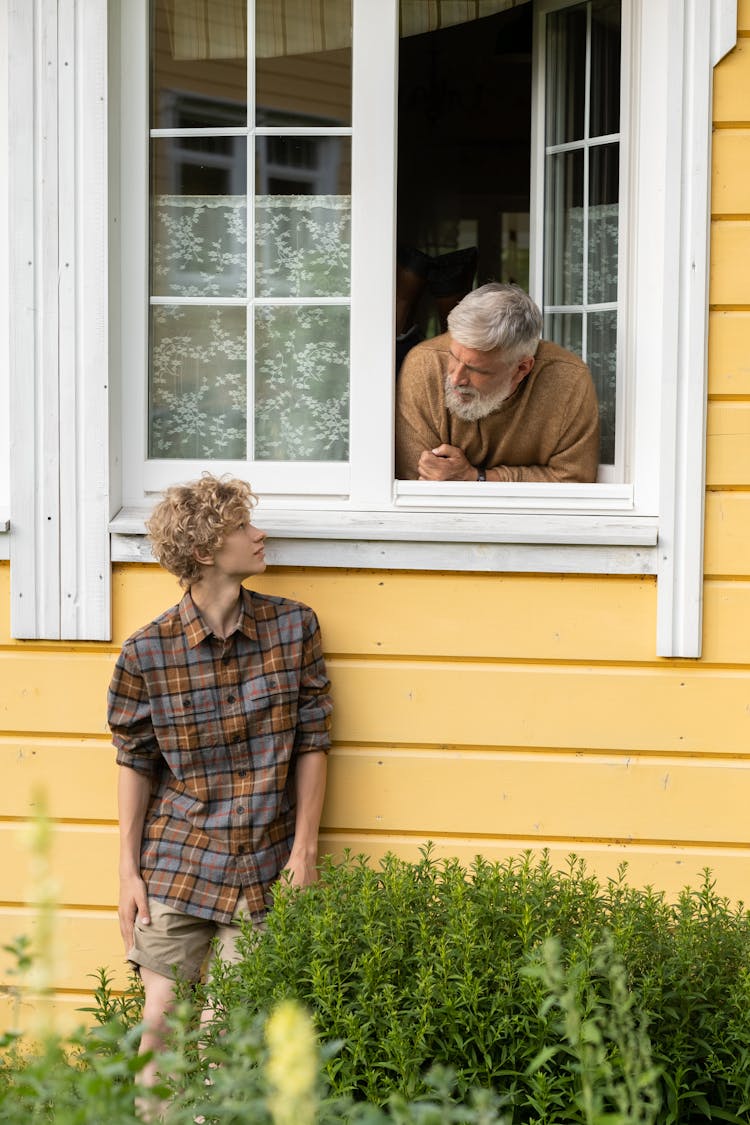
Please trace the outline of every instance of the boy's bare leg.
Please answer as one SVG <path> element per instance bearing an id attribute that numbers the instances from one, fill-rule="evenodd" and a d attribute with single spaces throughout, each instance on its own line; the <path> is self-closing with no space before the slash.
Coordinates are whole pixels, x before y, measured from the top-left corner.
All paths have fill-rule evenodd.
<path id="1" fill-rule="evenodd" d="M 159 1080 L 159 1060 L 164 1048 L 166 1028 L 166 1017 L 174 1005 L 174 981 L 146 967 L 141 967 L 140 972 L 144 988 L 144 1005 L 143 1014 L 144 1028 L 138 1053 L 152 1052 L 153 1056 L 139 1073 L 136 1080 L 140 1090 L 136 1098 L 136 1107 L 139 1117 L 145 1121 L 157 1121 L 164 1107 L 162 1103 L 150 1095 L 149 1091 Z"/>

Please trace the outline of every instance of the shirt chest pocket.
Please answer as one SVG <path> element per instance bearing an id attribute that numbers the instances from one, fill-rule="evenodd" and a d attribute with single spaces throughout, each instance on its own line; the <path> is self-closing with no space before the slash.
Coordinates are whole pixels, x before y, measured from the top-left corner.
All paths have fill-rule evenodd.
<path id="1" fill-rule="evenodd" d="M 242 688 L 242 703 L 244 715 L 250 735 L 278 734 L 293 729 L 296 725 L 298 694 L 298 685 L 295 679 L 287 673 L 257 676 L 246 682 Z"/>
<path id="2" fill-rule="evenodd" d="M 214 744 L 218 736 L 216 703 L 212 691 L 198 690 L 179 695 L 160 697 L 157 704 L 152 707 L 153 725 L 162 750 L 196 751 Z"/>

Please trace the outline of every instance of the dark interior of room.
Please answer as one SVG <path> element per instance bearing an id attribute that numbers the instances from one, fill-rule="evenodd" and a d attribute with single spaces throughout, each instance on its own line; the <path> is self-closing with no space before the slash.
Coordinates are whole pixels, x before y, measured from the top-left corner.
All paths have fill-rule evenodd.
<path id="1" fill-rule="evenodd" d="M 530 161 L 532 5 L 527 5 L 451 27 L 401 39 L 399 65 L 398 211 L 397 241 L 402 256 L 414 251 L 432 258 L 476 246 L 476 271 L 472 257 L 454 296 L 458 300 L 469 287 L 491 280 L 513 281 L 528 287 L 528 230 Z M 410 317 L 427 337 L 442 329 L 435 297 L 428 282 L 415 297 Z M 441 313 L 451 303 L 443 299 Z M 448 278 L 442 290 L 452 286 Z"/>

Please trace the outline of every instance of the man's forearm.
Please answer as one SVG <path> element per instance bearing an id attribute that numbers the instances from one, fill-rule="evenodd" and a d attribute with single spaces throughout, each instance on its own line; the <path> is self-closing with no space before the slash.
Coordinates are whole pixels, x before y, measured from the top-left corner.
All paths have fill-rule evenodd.
<path id="1" fill-rule="evenodd" d="M 143 830 L 151 792 L 151 776 L 124 766 L 120 766 L 118 781 L 118 808 L 120 832 L 120 877 L 124 878 L 134 875 L 140 876 L 140 855 Z"/>
<path id="2" fill-rule="evenodd" d="M 569 470 L 569 466 L 561 467 L 550 465 L 529 465 L 525 466 L 509 465 L 501 465 L 486 468 L 486 482 L 569 483 L 584 483 L 596 478 Z"/>

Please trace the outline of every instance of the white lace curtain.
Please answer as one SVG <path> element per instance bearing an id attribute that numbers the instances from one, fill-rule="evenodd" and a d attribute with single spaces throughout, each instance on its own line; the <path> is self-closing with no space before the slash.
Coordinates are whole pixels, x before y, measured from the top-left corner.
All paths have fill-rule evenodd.
<path id="1" fill-rule="evenodd" d="M 247 451 L 247 347 L 245 307 L 211 304 L 211 298 L 246 296 L 248 205 L 245 196 L 159 196 L 153 202 L 152 277 L 156 296 L 204 298 L 204 305 L 156 305 L 152 310 L 152 356 L 150 394 L 150 455 L 154 457 L 245 459 Z M 253 356 L 254 384 L 252 419 L 255 458 L 259 460 L 342 461 L 348 457 L 349 380 L 349 307 L 303 305 L 260 306 L 254 313 Z M 346 297 L 350 289 L 350 199 L 346 196 L 254 196 L 255 294 L 265 297 Z"/>
<path id="2" fill-rule="evenodd" d="M 350 46 L 351 0 L 258 0 L 255 19 L 256 58 L 301 54 L 343 48 Z M 246 6 L 251 0 L 165 0 L 172 54 L 175 59 L 243 58 L 246 50 Z M 530 0 L 400 0 L 400 25 L 402 37 L 420 34 L 481 18 L 530 2 Z"/>

